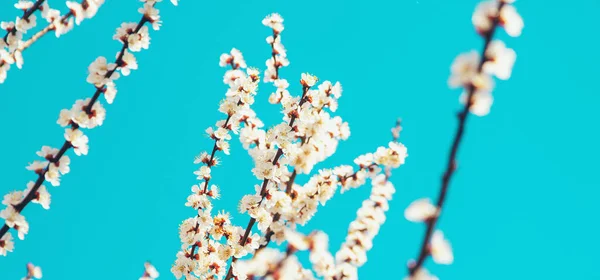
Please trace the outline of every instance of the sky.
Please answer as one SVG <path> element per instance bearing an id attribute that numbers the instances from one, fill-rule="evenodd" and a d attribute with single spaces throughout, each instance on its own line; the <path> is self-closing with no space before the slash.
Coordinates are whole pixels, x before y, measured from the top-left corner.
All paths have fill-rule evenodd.
<path id="1" fill-rule="evenodd" d="M 387 144 L 396 117 L 404 119 L 401 140 L 408 148 L 407 163 L 393 173 L 392 181 L 397 190 L 382 228 L 364 266 L 359 269 L 360 279 L 400 278 L 406 275 L 406 262 L 417 255 L 425 226 L 405 221 L 403 211 L 415 198 L 436 197 L 457 120 L 460 91 L 447 88 L 450 64 L 459 53 L 481 48 L 482 41 L 471 25 L 471 15 L 478 1 L 411 0 L 399 1 L 203 1 L 181 0 L 178 8 L 161 2 L 163 29 L 151 33 L 151 47 L 137 56 L 140 69 L 116 81 L 119 92 L 114 104 L 107 106 L 107 119 L 101 127 L 87 132 L 90 138 L 90 155 L 79 158 L 70 151 L 71 171 L 57 188 L 51 188 L 52 200 L 50 211 L 31 204 L 23 212 L 31 226 L 25 241 L 16 241 L 14 252 L 0 259 L 0 279 L 21 279 L 28 261 L 42 267 L 45 279 L 138 279 L 147 260 L 154 263 L 164 279 L 173 279 L 169 271 L 179 247 L 177 224 L 195 213 L 183 205 L 195 180 L 193 156 L 213 146 L 203 131 L 223 117 L 216 109 L 226 90 L 222 82 L 223 69 L 218 67 L 219 55 L 234 47 L 242 50 L 249 65 L 264 69 L 271 50 L 264 40 L 270 31 L 260 23 L 267 14 L 278 11 L 286 20 L 282 38 L 291 63 L 280 75 L 291 81 L 299 80 L 302 72 L 310 72 L 324 80 L 339 81 L 344 89 L 337 113 L 350 123 L 351 137 L 340 145 L 336 154 L 316 168 L 350 164 L 355 157 Z M 447 267 L 427 262 L 426 267 L 442 279 L 600 279 L 597 267 L 600 229 L 596 222 L 600 181 L 597 176 L 600 134 L 592 127 L 600 117 L 599 54 L 596 34 L 598 1 L 545 2 L 521 0 L 514 3 L 526 23 L 521 37 L 511 38 L 500 32 L 498 37 L 518 53 L 510 81 L 497 81 L 490 115 L 470 118 L 458 157 L 458 166 L 439 225 L 454 248 L 455 263 Z M 138 22 L 139 1 L 107 1 L 97 15 L 61 38 L 46 36 L 25 52 L 23 70 L 11 69 L 6 82 L 0 85 L 0 145 L 3 149 L 0 165 L 0 194 L 22 188 L 36 176 L 25 169 L 42 145 L 59 146 L 63 141 L 63 129 L 56 124 L 59 111 L 93 94 L 93 87 L 85 82 L 88 66 L 98 55 L 112 59 L 121 46 L 111 37 L 121 22 Z M 214 208 L 232 211 L 235 223 L 246 224 L 249 217 L 235 212 L 241 196 L 251 192 L 257 181 L 251 173 L 252 161 L 236 140 L 232 142 L 232 151 L 213 172 L 213 181 L 222 187 L 222 196 Z M 336 251 L 344 240 L 348 225 L 370 190 L 369 185 L 334 197 L 302 231 L 320 229 L 329 233 L 331 250 Z M 266 83 L 260 87 L 254 109 L 269 126 L 281 121 L 280 108 L 266 102 L 272 88 Z M 0 20 L 11 20 L 20 14 L 9 0 L 0 3 Z M 66 10 L 60 0 L 49 3 Z"/>

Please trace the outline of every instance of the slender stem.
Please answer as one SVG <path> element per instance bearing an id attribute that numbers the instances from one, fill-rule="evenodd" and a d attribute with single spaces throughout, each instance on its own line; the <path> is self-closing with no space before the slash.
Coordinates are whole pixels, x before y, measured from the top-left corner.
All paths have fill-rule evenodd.
<path id="1" fill-rule="evenodd" d="M 445 203 L 450 181 L 456 169 L 456 158 L 461 141 L 463 137 L 466 121 L 469 114 L 469 110 L 473 102 L 472 100 L 476 89 L 472 84 L 467 87 L 468 93 L 467 101 L 458 116 L 458 126 L 450 151 L 446 168 L 443 174 L 439 196 L 436 204 L 438 211 L 441 211 Z M 426 231 L 421 246 L 418 257 L 414 265 L 409 266 L 409 272 L 410 276 L 414 276 L 417 271 L 422 267 L 426 259 L 430 254 L 428 244 L 440 215 L 435 215 L 426 221 Z M 497 9 L 497 15 L 493 18 L 492 26 L 488 32 L 484 34 L 484 44 L 481 55 L 482 58 L 478 66 L 478 73 L 482 72 L 483 66 L 486 61 L 485 54 L 492 39 L 499 22 L 500 11 L 504 6 L 504 1 L 499 1 Z"/>
<path id="2" fill-rule="evenodd" d="M 20 213 L 36 196 L 39 189 L 45 180 L 45 174 L 48 172 L 50 164 L 58 163 L 63 156 L 69 149 L 73 147 L 69 141 L 65 141 L 56 156 L 52 158 L 46 167 L 42 171 L 38 173 L 38 177 L 33 187 L 25 197 L 20 203 L 14 206 L 16 211 Z M 88 104 L 85 109 L 85 110 L 89 115 L 93 106 L 97 101 L 99 96 L 103 91 L 103 87 L 99 87 L 101 88 L 97 88 L 92 99 Z M 121 61 L 125 51 L 127 49 L 128 43 L 124 42 L 120 53 L 116 61 L 117 65 L 119 61 Z M 143 16 L 133 33 L 137 33 L 148 20 Z M 7 224 L 5 223 L 0 230 L 0 240 L 8 232 L 9 228 Z M 116 70 L 116 68 L 106 73 L 105 77 L 109 79 Z"/>

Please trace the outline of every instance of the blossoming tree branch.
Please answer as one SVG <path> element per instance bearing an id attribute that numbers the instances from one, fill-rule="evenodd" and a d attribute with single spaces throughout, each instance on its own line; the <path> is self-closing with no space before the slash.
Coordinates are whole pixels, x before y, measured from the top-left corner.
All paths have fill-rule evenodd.
<path id="1" fill-rule="evenodd" d="M 514 0 L 496 0 L 479 3 L 471 19 L 476 30 L 485 41 L 480 54 L 474 50 L 458 56 L 451 67 L 451 76 L 448 82 L 451 88 L 462 88 L 463 92 L 460 97 L 460 101 L 465 105 L 458 115 L 458 128 L 455 134 L 449 154 L 447 165 L 442 177 L 438 198 L 435 205 L 427 198 L 416 200 L 405 211 L 406 218 L 411 221 L 425 223 L 426 229 L 417 258 L 409 262 L 409 279 L 428 280 L 434 280 L 438 278 L 432 275 L 422 266 L 430 255 L 437 264 L 451 264 L 454 258 L 450 244 L 445 238 L 443 233 L 435 228 L 446 200 L 451 178 L 457 167 L 456 159 L 459 147 L 464 134 L 465 124 L 470 112 L 481 117 L 488 114 L 493 101 L 491 93 L 494 85 L 492 75 L 502 80 L 506 80 L 511 76 L 512 68 L 516 58 L 515 50 L 508 48 L 501 40 L 492 40 L 498 26 L 503 27 L 509 36 L 516 37 L 520 35 L 524 24 L 522 19 L 512 4 Z"/>
<path id="2" fill-rule="evenodd" d="M 117 92 L 115 82 L 121 75 L 128 76 L 132 70 L 137 69 L 138 65 L 133 53 L 149 48 L 150 40 L 148 24 L 155 30 L 159 30 L 161 23 L 159 13 L 155 6 L 157 1 L 147 0 L 139 10 L 143 17 L 137 22 L 125 22 L 117 29 L 113 39 L 120 41 L 121 47 L 116 56 L 114 63 L 108 63 L 106 57 L 98 57 L 88 68 L 87 82 L 94 86 L 94 92 L 91 98 L 77 100 L 71 108 L 62 110 L 57 122 L 60 126 L 65 127 L 64 135 L 65 141 L 59 149 L 44 145 L 37 154 L 43 160 L 35 160 L 27 166 L 28 170 L 32 171 L 36 174 L 37 180 L 28 182 L 26 190 L 20 191 L 14 191 L 4 196 L 2 203 L 6 206 L 0 213 L 5 222 L 0 231 L 0 254 L 5 255 L 13 250 L 14 246 L 12 234 L 8 230 L 12 228 L 17 231 L 18 238 L 23 240 L 29 229 L 29 224 L 21 213 L 26 206 L 32 202 L 40 205 L 45 209 L 49 209 L 51 196 L 43 182 L 48 182 L 54 187 L 59 186 L 61 176 L 70 172 L 70 158 L 65 154 L 72 149 L 77 156 L 88 155 L 88 137 L 84 134 L 82 129 L 92 129 L 103 124 L 107 112 L 99 99 L 103 95 L 108 104 L 112 104 Z M 85 6 L 74 2 L 67 2 L 79 22 L 84 18 L 89 16 L 86 11 L 90 12 L 92 8 L 91 2 L 84 1 Z M 18 5 L 30 5 L 22 3 L 29 1 L 20 1 Z M 14 34 L 20 34 L 18 30 Z"/>
<path id="3" fill-rule="evenodd" d="M 259 70 L 247 66 L 242 54 L 237 48 L 221 56 L 220 65 L 229 68 L 222 79 L 228 88 L 219 109 L 226 117 L 207 129 L 207 133 L 214 142 L 210 151 L 201 153 L 194 162 L 201 165 L 195 174 L 200 182 L 192 187 L 186 205 L 194 209 L 195 215 L 180 224 L 180 236 L 182 247 L 172 268 L 175 277 L 189 279 L 231 278 L 244 279 L 250 276 L 275 277 L 292 280 L 300 270 L 303 279 L 312 275 L 311 270 L 302 268 L 301 263 L 291 256 L 295 250 L 307 250 L 311 241 L 318 250 L 313 251 L 314 269 L 318 276 L 343 278 L 345 274 L 355 275 L 359 263 L 353 262 L 344 254 L 348 250 L 343 247 L 336 263 L 327 249 L 327 237 L 323 231 L 306 235 L 298 230 L 316 214 L 318 208 L 332 198 L 339 186 L 343 192 L 364 185 L 370 178 L 373 182 L 376 202 L 390 197 L 394 189 L 381 175 L 382 168 L 395 168 L 404 163 L 406 149 L 402 144 L 395 142 L 358 157 L 355 161 L 357 168 L 347 165 L 312 172 L 315 165 L 333 155 L 340 140 L 348 139 L 350 133 L 348 124 L 335 114 L 342 91 L 341 83 L 326 81 L 319 84 L 316 76 L 306 73 L 300 75 L 301 94 L 294 96 L 288 89 L 290 82 L 282 77 L 281 72 L 289 63 L 286 50 L 282 42 L 283 18 L 277 14 L 272 14 L 263 20 L 263 24 L 272 30 L 267 39 L 271 52 L 266 62 L 267 68 L 261 77 Z M 221 161 L 216 153 L 229 154 L 231 134 L 236 134 L 255 163 L 252 172 L 259 181 L 248 186 L 250 193 L 241 199 L 239 210 L 251 216 L 245 227 L 233 224 L 228 213 L 222 211 L 212 214 L 212 200 L 220 197 L 220 188 L 210 183 L 218 179 L 211 176 L 211 170 Z M 264 124 L 252 108 L 260 80 L 275 85 L 268 101 L 282 107 L 282 122 L 264 130 Z M 370 207 L 360 210 L 361 218 L 383 215 L 383 208 L 376 203 L 369 203 Z M 286 254 L 266 247 L 271 241 L 290 244 Z M 296 183 L 298 175 L 312 175 L 304 186 Z M 281 268 L 269 271 L 274 265 Z M 350 236 L 348 242 L 355 240 Z"/>
<path id="4" fill-rule="evenodd" d="M 170 270 L 177 279 L 313 279 L 317 278 L 337 280 L 358 278 L 358 269 L 367 262 L 367 254 L 386 217 L 395 188 L 391 180 L 392 170 L 404 164 L 408 149 L 399 142 L 401 128 L 399 120 L 392 129 L 392 141 L 383 146 L 373 146 L 371 151 L 357 156 L 353 163 L 315 170 L 316 165 L 323 162 L 335 153 L 340 142 L 350 138 L 349 124 L 336 114 L 343 87 L 339 82 L 324 81 L 306 72 L 288 80 L 284 70 L 290 63 L 283 41 L 284 19 L 278 14 L 270 14 L 262 22 L 270 31 L 266 40 L 269 50 L 264 71 L 248 66 L 241 51 L 235 48 L 220 56 L 220 66 L 226 69 L 222 80 L 227 89 L 218 110 L 225 116 L 205 131 L 211 140 L 206 151 L 201 153 L 193 161 L 200 166 L 194 173 L 198 181 L 192 188 L 185 204 L 194 214 L 179 225 L 180 249 Z M 77 100 L 72 107 L 61 111 L 57 123 L 64 128 L 64 143 L 58 148 L 44 146 L 36 154 L 42 158 L 26 166 L 38 177 L 28 183 L 26 189 L 8 193 L 1 202 L 6 206 L 0 213 L 5 223 L 0 229 L 0 255 L 14 251 L 14 241 L 11 229 L 23 240 L 30 227 L 21 211 L 32 202 L 48 210 L 51 199 L 44 182 L 58 187 L 61 176 L 70 172 L 68 151 L 72 150 L 77 156 L 88 155 L 88 140 L 83 130 L 101 126 L 107 114 L 100 96 L 110 105 L 116 96 L 116 80 L 121 76 L 127 76 L 139 66 L 134 53 L 148 48 L 150 43 L 149 28 L 159 30 L 162 22 L 156 5 L 162 0 L 142 0 L 141 17 L 138 22 L 122 23 L 113 38 L 122 45 L 113 62 L 100 56 L 89 66 L 87 82 L 95 87 L 91 98 Z M 520 35 L 523 22 L 510 0 L 492 0 L 480 3 L 471 19 L 485 43 L 480 53 L 474 51 L 458 56 L 451 67 L 450 87 L 464 89 L 459 99 L 464 105 L 458 116 L 458 127 L 452 143 L 437 202 L 433 204 L 426 198 L 412 202 L 405 211 L 405 217 L 411 221 L 425 223 L 426 229 L 416 259 L 409 261 L 407 280 L 431 280 L 438 279 L 425 269 L 425 261 L 431 256 L 436 263 L 451 264 L 454 258 L 450 244 L 436 225 L 445 204 L 451 178 L 457 166 L 456 160 L 468 116 L 472 114 L 483 116 L 489 112 L 492 102 L 493 76 L 506 81 L 510 76 L 517 55 L 501 41 L 492 39 L 497 29 L 502 26 L 511 37 Z M 0 83 L 4 81 L 11 64 L 21 68 L 23 61 L 22 52 L 44 35 L 53 30 L 57 37 L 95 15 L 104 0 L 67 1 L 68 12 L 62 16 L 59 11 L 50 8 L 47 1 L 21 1 L 14 6 L 24 13 L 13 22 L 1 22 L 6 34 L 0 44 Z M 232 151 L 229 144 L 235 135 L 254 162 L 251 172 L 257 180 L 247 184 L 248 194 L 242 197 L 237 210 L 248 215 L 248 223 L 234 225 L 227 210 L 213 210 L 213 201 L 225 195 L 228 187 L 217 186 L 221 178 L 213 178 L 212 172 Z M 349 224 L 347 237 L 336 252 L 330 250 L 329 238 L 324 230 L 305 232 L 303 228 L 334 195 L 358 188 L 367 184 L 371 184 L 371 192 L 357 211 L 357 218 Z M 281 108 L 281 122 L 267 127 L 252 107 L 258 95 L 261 80 L 269 89 L 268 102 Z M 28 39 L 23 35 L 36 26 L 37 11 L 49 24 Z M 155 279 L 160 275 L 151 263 L 145 263 L 141 280 Z M 41 268 L 28 263 L 25 279 L 41 279 Z M 301 261 L 296 252 L 308 251 L 308 261 Z M 291 83 L 299 83 L 300 92 L 290 92 Z"/>

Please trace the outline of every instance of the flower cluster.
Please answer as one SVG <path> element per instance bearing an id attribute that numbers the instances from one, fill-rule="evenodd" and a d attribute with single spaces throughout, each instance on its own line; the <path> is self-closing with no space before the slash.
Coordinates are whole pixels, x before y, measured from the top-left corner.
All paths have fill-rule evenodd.
<path id="1" fill-rule="evenodd" d="M 26 267 L 27 271 L 27 275 L 20 280 L 26 280 L 41 279 L 42 277 L 42 272 L 41 268 L 31 263 L 28 263 Z"/>
<path id="2" fill-rule="evenodd" d="M 224 83 L 229 87 L 226 93 L 226 97 L 221 103 L 219 111 L 226 115 L 226 119 L 218 121 L 214 127 L 209 127 L 206 131 L 209 137 L 215 141 L 211 153 L 203 152 L 197 156 L 194 163 L 202 165 L 194 173 L 200 182 L 192 187 L 192 193 L 188 197 L 186 205 L 197 211 L 197 215 L 184 221 L 179 228 L 182 247 L 171 270 L 177 278 L 195 279 L 199 278 L 206 279 L 214 276 L 223 277 L 226 271 L 226 261 L 234 255 L 240 257 L 257 248 L 259 237 L 253 236 L 244 244 L 238 243 L 243 233 L 243 228 L 232 225 L 228 213 L 220 212 L 212 216 L 212 205 L 211 200 L 219 198 L 219 189 L 215 184 L 209 186 L 211 179 L 211 170 L 219 163 L 219 159 L 215 156 L 217 151 L 222 151 L 225 155 L 230 153 L 229 142 L 232 134 L 245 134 L 248 138 L 256 130 L 260 130 L 263 125 L 249 105 L 254 104 L 254 99 L 260 78 L 258 70 L 247 67 L 242 54 L 238 49 L 232 49 L 230 53 L 221 55 L 220 63 L 221 67 L 232 66 L 224 75 Z M 225 242 L 221 241 L 225 236 Z"/>
<path id="3" fill-rule="evenodd" d="M 348 138 L 350 134 L 349 125 L 338 116 L 334 116 L 342 90 L 340 83 L 327 81 L 318 84 L 318 77 L 304 72 L 300 78 L 301 96 L 294 96 L 289 92 L 290 82 L 280 77 L 280 70 L 289 64 L 286 52 L 281 40 L 283 20 L 279 14 L 270 14 L 262 22 L 273 31 L 267 39 L 272 55 L 267 61 L 263 81 L 275 85 L 275 91 L 269 95 L 269 103 L 282 105 L 282 122 L 265 131 L 263 123 L 250 107 L 254 102 L 259 80 L 258 70 L 248 68 L 241 52 L 236 49 L 220 56 L 219 66 L 233 68 L 225 73 L 223 81 L 229 88 L 219 108 L 227 117 L 206 130 L 209 137 L 215 141 L 211 152 L 202 152 L 194 162 L 202 165 L 194 173 L 201 184 L 192 186 L 192 194 L 188 197 L 186 205 L 195 209 L 198 215 L 183 221 L 179 228 L 182 247 L 171 270 L 177 278 L 193 279 L 224 278 L 245 279 L 246 275 L 291 279 L 311 279 L 292 254 L 296 249 L 305 250 L 310 248 L 311 261 L 318 276 L 333 277 L 336 270 L 333 256 L 328 250 L 326 235 L 316 233 L 306 237 L 295 231 L 296 225 L 303 225 L 314 216 L 319 205 L 324 205 L 334 194 L 339 185 L 343 191 L 363 185 L 369 178 L 374 179 L 385 168 L 395 168 L 403 164 L 406 156 L 406 147 L 393 141 L 388 147 L 380 147 L 376 152 L 363 155 L 355 160 L 358 170 L 346 165 L 330 169 L 322 169 L 303 185 L 295 184 L 296 176 L 303 174 L 311 174 L 314 166 L 334 154 L 340 141 Z M 238 134 L 242 145 L 253 159 L 252 174 L 263 182 L 254 186 L 254 193 L 242 197 L 239 206 L 240 213 L 249 213 L 251 218 L 245 229 L 231 223 L 228 212 L 219 212 L 212 216 L 212 199 L 219 198 L 220 192 L 218 186 L 210 185 L 211 169 L 220 162 L 215 156 L 216 152 L 230 153 L 229 142 L 232 134 Z M 287 240 L 289 248 L 285 254 L 265 248 L 271 240 L 281 243 Z M 237 263 L 238 259 L 253 254 L 252 261 Z M 388 183 L 374 196 L 385 196 L 384 188 L 389 192 Z M 307 246 L 298 245 L 299 240 L 304 240 Z M 252 232 L 256 223 L 260 232 Z M 227 262 L 231 259 L 231 266 L 227 270 Z"/>
<path id="4" fill-rule="evenodd" d="M 335 279 L 358 279 L 357 272 L 357 268 L 363 265 L 367 260 L 367 251 L 371 249 L 373 245 L 373 239 L 378 233 L 382 224 L 386 221 L 385 213 L 389 208 L 389 203 L 395 190 L 394 186 L 388 180 L 385 175 L 380 174 L 372 180 L 372 187 L 370 199 L 364 201 L 361 208 L 358 210 L 356 220 L 351 223 L 348 232 L 345 242 L 335 256 L 337 264 L 335 273 Z"/>
<path id="5" fill-rule="evenodd" d="M 288 243 L 285 254 L 276 249 L 266 248 L 256 253 L 250 260 L 234 263 L 232 270 L 237 280 L 255 279 L 252 277 L 261 277 L 261 279 L 304 279 L 306 280 L 315 279 L 313 272 L 309 269 L 304 268 L 298 259 L 294 254 L 299 251 L 309 251 L 311 262 L 315 271 L 319 275 L 329 268 L 327 263 L 315 263 L 322 260 L 322 254 L 328 255 L 332 259 L 331 255 L 328 250 L 328 237 L 324 232 L 316 231 L 307 236 L 289 228 L 285 229 L 285 238 Z"/>
<path id="6" fill-rule="evenodd" d="M 14 246 L 9 228 L 13 228 L 17 231 L 19 239 L 24 239 L 24 235 L 29 232 L 29 225 L 21 213 L 24 207 L 30 202 L 39 203 L 44 209 L 49 209 L 50 195 L 43 184 L 45 180 L 53 186 L 59 186 L 61 177 L 70 172 L 70 159 L 65 153 L 72 148 L 77 156 L 87 155 L 89 149 L 87 136 L 83 133 L 82 129 L 91 129 L 103 124 L 107 112 L 101 102 L 97 102 L 102 93 L 109 104 L 113 102 L 116 92 L 114 81 L 119 77 L 119 73 L 125 76 L 129 74 L 131 69 L 137 69 L 137 63 L 132 53 L 148 47 L 149 41 L 148 29 L 144 23 L 150 23 L 154 26 L 159 20 L 158 11 L 154 6 L 157 1 L 145 0 L 144 7 L 140 11 L 143 15 L 139 23 L 124 23 L 116 32 L 115 38 L 123 44 L 122 49 L 116 54 L 117 60 L 113 63 L 108 63 L 105 57 L 99 57 L 88 68 L 89 73 L 87 81 L 95 86 L 95 92 L 92 98 L 77 101 L 70 109 L 63 109 L 60 113 L 57 123 L 65 129 L 64 135 L 65 141 L 60 149 L 44 146 L 37 154 L 43 160 L 36 160 L 28 165 L 27 169 L 36 173 L 39 178 L 34 182 L 29 182 L 25 191 L 14 191 L 4 196 L 2 203 L 7 207 L 0 212 L 0 217 L 6 221 L 0 232 L 0 254 L 5 255 L 7 251 L 12 251 Z M 90 1 L 79 13 L 85 13 L 85 17 L 91 17 L 97 8 Z M 71 2 L 70 7 L 77 6 Z"/>
<path id="7" fill-rule="evenodd" d="M 389 146 L 393 149 L 388 150 L 397 156 L 385 157 L 384 149 L 380 148 L 374 156 L 374 162 L 382 165 L 386 168 L 383 174 L 377 172 L 372 174 L 372 186 L 370 198 L 365 200 L 357 212 L 357 219 L 350 224 L 347 237 L 335 256 L 336 263 L 335 270 L 330 270 L 330 273 L 324 275 L 326 279 L 358 279 L 358 268 L 364 264 L 367 260 L 367 251 L 371 249 L 373 245 L 373 239 L 378 233 L 382 224 L 385 222 L 385 213 L 389 208 L 389 202 L 392 198 L 395 189 L 390 180 L 392 168 L 395 168 L 404 163 L 406 155 L 406 148 L 398 143 L 401 129 L 402 131 L 400 120 L 398 120 L 395 127 L 391 130 L 393 139 Z M 373 165 L 369 162 L 364 160 L 371 158 L 371 156 L 367 155 L 359 157 L 356 161 L 359 165 Z M 319 261 L 329 263 L 332 259 L 327 258 Z M 383 159 L 388 159 L 387 164 L 381 164 Z"/>
<path id="8" fill-rule="evenodd" d="M 267 37 L 267 43 L 271 45 L 272 53 L 272 57 L 266 61 L 267 70 L 265 72 L 264 76 L 264 80 L 267 82 L 275 81 L 279 80 L 279 69 L 289 65 L 289 61 L 287 59 L 287 54 L 285 48 L 281 42 L 281 33 L 284 29 L 283 22 L 283 18 L 278 14 L 271 14 L 262 21 L 263 25 L 270 27 L 272 30 L 272 36 Z"/>
<path id="9" fill-rule="evenodd" d="M 20 69 L 23 64 L 23 59 L 22 52 L 34 42 L 49 31 L 54 30 L 57 37 L 67 33 L 73 28 L 74 24 L 78 25 L 85 19 L 89 19 L 95 16 L 99 8 L 104 2 L 104 0 L 84 0 L 80 3 L 67 1 L 66 4 L 70 11 L 66 15 L 61 15 L 60 11 L 49 7 L 48 1 L 42 0 L 33 1 L 23 0 L 19 0 L 15 7 L 24 13 L 22 17 L 17 17 L 15 21 L 11 22 L 2 22 L 0 27 L 7 32 L 2 41 L 0 41 L 0 83 L 3 83 L 6 78 L 7 73 L 13 63 Z M 23 41 L 23 35 L 25 34 L 37 25 L 37 18 L 35 14 L 38 9 L 41 13 L 41 17 L 48 22 L 48 26 L 41 31 L 34 35 L 27 41 Z"/>
<path id="10" fill-rule="evenodd" d="M 277 239 L 282 234 L 286 220 L 296 218 L 294 214 L 299 208 L 293 208 L 294 182 L 297 174 L 309 174 L 315 164 L 322 161 L 334 153 L 339 140 L 345 140 L 350 134 L 348 126 L 340 117 L 334 117 L 329 114 L 337 109 L 337 100 L 341 95 L 341 84 L 326 81 L 317 87 L 318 77 L 307 73 L 301 75 L 302 96 L 293 97 L 288 90 L 289 82 L 279 76 L 280 68 L 290 65 L 281 38 L 281 32 L 284 28 L 282 16 L 273 13 L 263 20 L 263 24 L 271 29 L 273 35 L 266 39 L 271 48 L 272 56 L 266 61 L 267 69 L 265 73 L 264 81 L 273 83 L 277 89 L 269 97 L 270 103 L 282 105 L 283 121 L 265 132 L 260 132 L 264 137 L 256 138 L 251 142 L 241 136 L 241 141 L 248 150 L 254 161 L 255 165 L 252 171 L 256 178 L 263 181 L 260 185 L 256 185 L 254 194 L 245 196 L 240 203 L 240 211 L 249 213 L 251 217 L 240 243 L 246 243 L 254 225 L 258 220 L 258 229 L 264 232 L 267 244 L 273 236 Z M 226 279 L 234 276 L 231 268 Z M 293 167 L 292 173 L 287 167 Z M 234 256 L 233 263 L 239 257 Z M 297 199 L 301 202 L 306 200 Z"/>
<path id="11" fill-rule="evenodd" d="M 516 57 L 515 51 L 506 47 L 502 41 L 492 40 L 497 26 L 503 26 L 508 35 L 515 37 L 520 35 L 524 25 L 523 21 L 512 4 L 515 0 L 491 0 L 480 3 L 477 7 L 472 17 L 472 21 L 477 31 L 484 39 L 483 51 L 481 55 L 474 51 L 459 55 L 452 64 L 449 82 L 450 88 L 462 87 L 464 91 L 460 98 L 465 107 L 459 115 L 459 125 L 451 148 L 447 167 L 442 178 L 442 184 L 437 202 L 433 204 L 428 198 L 421 198 L 411 203 L 405 211 L 405 217 L 408 221 L 425 223 L 427 228 L 417 259 L 409 262 L 409 276 L 405 279 L 412 280 L 437 280 L 438 278 L 430 274 L 423 266 L 425 259 L 431 256 L 435 263 L 447 265 L 453 263 L 454 257 L 450 243 L 446 240 L 442 231 L 434 229 L 438 220 L 447 194 L 450 180 L 453 173 L 456 168 L 455 159 L 462 137 L 467 117 L 470 112 L 476 115 L 481 116 L 488 114 L 493 100 L 490 93 L 494 85 L 492 76 L 505 80 L 510 77 Z"/>
<path id="12" fill-rule="evenodd" d="M 481 116 L 487 115 L 493 102 L 492 92 L 494 85 L 492 75 L 502 80 L 509 79 L 516 59 L 516 54 L 514 50 L 508 47 L 500 40 L 490 40 L 497 25 L 503 26 L 509 35 L 515 37 L 520 35 L 523 27 L 523 20 L 511 4 L 512 0 L 490 0 L 480 3 L 473 14 L 472 20 L 477 32 L 486 39 L 485 51 L 482 56 L 474 50 L 459 55 L 454 61 L 451 67 L 451 74 L 448 83 L 451 88 L 464 88 L 465 90 L 460 97 L 460 101 L 464 104 L 469 103 L 471 112 L 476 115 Z"/>
<path id="13" fill-rule="evenodd" d="M 391 142 L 389 148 L 381 147 L 374 153 L 363 154 L 353 161 L 360 167 L 355 172 L 353 166 L 345 165 L 339 166 L 332 169 L 321 169 L 302 186 L 289 182 L 285 185 L 291 184 L 291 190 L 286 192 L 287 196 L 282 195 L 283 190 L 273 190 L 264 197 L 267 202 L 275 197 L 282 197 L 289 200 L 290 206 L 283 211 L 279 209 L 271 209 L 268 202 L 262 207 L 254 207 L 249 201 L 258 199 L 257 195 L 247 195 L 242 200 L 240 210 L 248 213 L 258 221 L 258 229 L 265 232 L 267 241 L 274 240 L 279 244 L 283 241 L 285 226 L 304 225 L 316 214 L 319 205 L 324 206 L 333 197 L 339 185 L 341 192 L 364 185 L 368 179 L 373 179 L 382 172 L 381 166 L 397 167 L 404 162 L 406 155 L 406 149 L 403 145 Z M 272 219 L 258 218 L 267 216 L 261 213 L 269 213 Z"/>
<path id="14" fill-rule="evenodd" d="M 138 279 L 140 280 L 154 280 L 158 278 L 159 277 L 159 273 L 156 269 L 150 262 L 146 262 L 144 265 L 145 268 L 144 271 L 143 275 Z"/>
<path id="15" fill-rule="evenodd" d="M 252 276 L 260 276 L 270 279 L 315 279 L 312 271 L 302 268 L 292 254 L 297 251 L 310 250 L 309 257 L 312 269 L 317 276 L 326 279 L 357 279 L 356 268 L 366 261 L 366 250 L 370 249 L 372 238 L 377 234 L 379 227 L 385 219 L 384 212 L 389 209 L 388 203 L 394 190 L 393 186 L 388 181 L 391 174 L 391 169 L 403 163 L 406 156 L 406 150 L 403 145 L 397 143 L 400 128 L 399 124 L 392 130 L 394 138 L 390 149 L 381 148 L 374 154 L 366 154 L 358 157 L 354 162 L 361 168 L 356 172 L 352 173 L 352 166 L 342 166 L 329 170 L 322 170 L 310 180 L 308 184 L 303 187 L 294 188 L 292 198 L 292 212 L 307 218 L 300 218 L 302 224 L 308 221 L 314 214 L 318 203 L 324 204 L 330 199 L 338 184 L 342 186 L 342 191 L 349 187 L 356 187 L 365 183 L 367 177 L 373 178 L 373 188 L 371 197 L 363 203 L 363 207 L 358 212 L 360 217 L 351 224 L 347 241 L 336 255 L 337 263 L 328 249 L 328 239 L 326 234 L 322 232 L 314 232 L 307 237 L 299 233 L 294 228 L 295 222 L 291 219 L 276 228 L 282 228 L 277 234 L 269 228 L 266 234 L 266 243 L 268 243 L 273 233 L 278 242 L 288 241 L 288 247 L 285 254 L 275 250 L 263 248 L 267 245 L 262 245 L 250 261 L 242 261 L 233 265 L 232 274 L 238 279 L 245 279 Z M 298 203 L 297 197 L 302 197 L 303 189 L 309 194 L 306 199 L 310 204 Z M 380 165 L 385 167 L 385 175 L 380 174 Z M 311 211 L 303 211 L 306 209 L 314 209 Z"/>

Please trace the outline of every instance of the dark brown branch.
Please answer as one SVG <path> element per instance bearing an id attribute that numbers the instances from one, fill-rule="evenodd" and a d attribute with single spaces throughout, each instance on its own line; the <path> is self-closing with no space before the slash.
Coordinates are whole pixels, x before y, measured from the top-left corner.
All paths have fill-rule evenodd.
<path id="1" fill-rule="evenodd" d="M 451 178 L 456 168 L 456 158 L 461 141 L 463 137 L 466 121 L 469 114 L 469 110 L 473 103 L 472 99 L 475 93 L 476 88 L 472 84 L 467 87 L 468 93 L 467 100 L 462 110 L 458 116 L 459 122 L 450 151 L 446 168 L 443 174 L 439 195 L 436 206 L 440 213 L 445 202 Z M 426 231 L 421 246 L 418 257 L 414 265 L 409 265 L 409 272 L 410 276 L 414 276 L 417 271 L 422 267 L 426 259 L 430 253 L 428 244 L 440 215 L 434 215 L 426 221 Z M 484 45 L 481 52 L 481 59 L 478 65 L 478 73 L 482 72 L 483 66 L 486 61 L 486 52 L 497 27 L 499 23 L 500 10 L 505 6 L 504 1 L 499 1 L 496 15 L 492 22 L 492 27 L 484 34 Z"/>
<path id="2" fill-rule="evenodd" d="M 48 172 L 50 164 L 57 163 L 68 150 L 73 147 L 69 141 L 65 141 L 56 156 L 51 159 L 46 167 L 42 171 L 38 173 L 38 177 L 33 187 L 23 200 L 18 204 L 14 206 L 16 211 L 20 213 L 36 196 L 39 189 L 45 180 L 45 174 Z M 93 97 L 85 108 L 86 113 L 90 114 L 93 106 L 97 101 L 100 94 L 104 92 L 104 86 L 100 87 L 97 87 Z M 125 51 L 128 47 L 127 41 L 125 41 L 117 59 L 115 63 L 120 66 Z M 144 16 L 142 18 L 136 27 L 133 33 L 137 33 L 148 20 Z M 9 229 L 8 225 L 5 224 L 0 230 L 0 240 L 7 233 Z M 116 68 L 106 73 L 105 78 L 109 79 L 116 70 Z M 74 129 L 78 127 L 73 124 Z"/>

